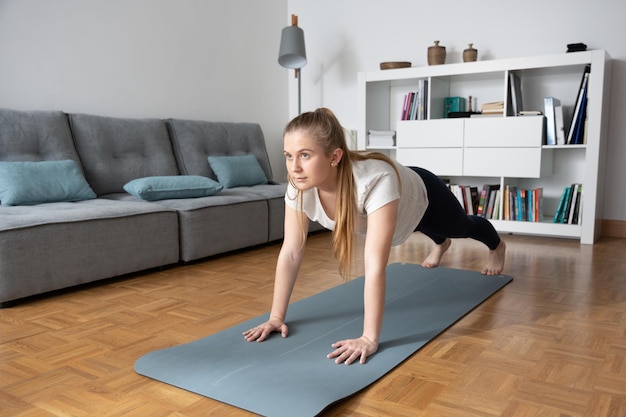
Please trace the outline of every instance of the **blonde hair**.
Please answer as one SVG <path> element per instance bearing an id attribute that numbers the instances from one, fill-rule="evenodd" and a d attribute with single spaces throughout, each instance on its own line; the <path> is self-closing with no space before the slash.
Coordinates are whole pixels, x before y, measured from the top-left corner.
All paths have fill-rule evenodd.
<path id="1" fill-rule="evenodd" d="M 284 134 L 296 131 L 307 131 L 309 135 L 315 139 L 318 145 L 322 147 L 327 157 L 337 148 L 342 150 L 343 156 L 337 165 L 338 175 L 337 193 L 335 215 L 335 227 L 333 233 L 333 247 L 334 255 L 339 263 L 339 272 L 344 279 L 350 279 L 352 275 L 356 238 L 356 222 L 357 214 L 356 187 L 353 175 L 353 162 L 374 159 L 383 161 L 391 165 L 395 171 L 401 188 L 400 176 L 394 163 L 388 156 L 378 152 L 362 152 L 350 150 L 347 145 L 343 128 L 332 111 L 326 108 L 320 108 L 314 111 L 303 113 L 289 122 L 285 128 Z M 302 192 L 298 189 L 290 175 L 289 182 L 297 191 L 293 197 L 299 204 L 302 212 Z M 304 242 L 307 231 L 302 227 L 302 242 Z"/>

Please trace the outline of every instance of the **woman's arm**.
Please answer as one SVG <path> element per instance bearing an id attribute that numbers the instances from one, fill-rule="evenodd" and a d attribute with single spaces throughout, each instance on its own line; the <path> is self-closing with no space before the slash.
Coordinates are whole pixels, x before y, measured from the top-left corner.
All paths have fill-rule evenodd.
<path id="1" fill-rule="evenodd" d="M 378 347 L 384 312 L 386 277 L 386 267 L 388 262 L 391 244 L 396 225 L 397 217 L 398 201 L 396 200 L 369 214 L 367 221 L 367 232 L 364 251 L 365 282 L 364 295 L 364 320 L 362 338 L 339 341 L 331 346 L 337 348 L 327 356 L 331 358 L 336 358 L 335 362 L 349 364 L 357 360 L 364 364 L 367 357 L 376 352 Z"/>
<path id="2" fill-rule="evenodd" d="M 302 227 L 308 231 L 308 219 L 305 214 L 285 206 L 284 237 L 283 243 L 278 257 L 276 269 L 273 299 L 270 317 L 268 321 L 243 333 L 245 340 L 263 342 L 272 332 L 279 331 L 284 338 L 288 336 L 288 328 L 285 323 L 285 319 L 290 298 L 304 254 L 305 242 L 301 241 L 307 237 L 302 232 Z"/>

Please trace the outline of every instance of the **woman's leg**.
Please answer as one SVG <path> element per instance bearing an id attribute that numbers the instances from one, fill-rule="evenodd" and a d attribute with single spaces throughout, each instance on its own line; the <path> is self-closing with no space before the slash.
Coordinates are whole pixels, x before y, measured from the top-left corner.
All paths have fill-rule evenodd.
<path id="1" fill-rule="evenodd" d="M 443 254 L 448 248 L 450 244 L 449 238 L 472 238 L 485 244 L 490 250 L 490 255 L 483 272 L 489 274 L 501 272 L 504 262 L 504 244 L 491 223 L 485 218 L 466 214 L 465 210 L 459 203 L 457 199 L 440 178 L 425 169 L 415 167 L 411 167 L 421 177 L 425 184 L 429 200 L 429 205 L 416 230 L 421 231 L 432 239 L 438 245 L 424 263 L 424 266 L 431 267 L 437 266 Z"/>

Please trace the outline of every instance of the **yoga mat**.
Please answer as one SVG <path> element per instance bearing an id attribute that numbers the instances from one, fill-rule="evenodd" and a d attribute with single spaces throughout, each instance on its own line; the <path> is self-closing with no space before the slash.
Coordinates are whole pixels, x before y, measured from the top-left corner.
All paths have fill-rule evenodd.
<path id="1" fill-rule="evenodd" d="M 197 341 L 149 353 L 136 360 L 135 371 L 140 374 L 189 391 L 268 417 L 315 416 L 332 404 L 359 391 L 377 380 L 512 280 L 509 276 L 485 276 L 477 272 L 443 268 L 427 269 L 415 264 L 395 263 L 387 267 L 386 308 L 378 352 L 368 358 L 366 364 L 339 365 L 325 356 L 334 349 L 329 345 L 339 340 L 359 337 L 362 333 L 363 277 L 291 304 L 287 316 L 290 335 L 284 339 L 277 333 L 262 343 L 244 341 L 242 332 L 268 319 L 268 313 Z"/>

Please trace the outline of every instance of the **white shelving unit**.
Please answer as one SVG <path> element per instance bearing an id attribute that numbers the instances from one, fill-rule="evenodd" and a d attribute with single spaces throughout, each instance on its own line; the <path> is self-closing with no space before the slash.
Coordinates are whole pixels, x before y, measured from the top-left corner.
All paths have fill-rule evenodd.
<path id="1" fill-rule="evenodd" d="M 375 149 L 367 147 L 367 131 L 372 130 L 396 130 L 396 147 L 379 149 L 405 165 L 421 166 L 454 183 L 480 186 L 484 183 L 516 186 L 520 188 L 543 188 L 544 220 L 537 222 L 502 220 L 491 220 L 499 232 L 574 238 L 585 244 L 593 244 L 599 236 L 602 211 L 606 138 L 611 64 L 610 56 L 604 49 L 573 53 L 367 72 L 358 73 L 358 149 Z M 544 111 L 543 98 L 550 96 L 559 98 L 564 108 L 566 132 L 569 125 L 584 68 L 587 64 L 591 65 L 588 88 L 586 144 L 580 145 L 545 146 L 543 116 L 507 116 L 509 75 L 512 71 L 521 78 L 522 109 Z M 482 103 L 501 101 L 505 103 L 504 116 L 484 118 L 444 118 L 444 98 L 453 96 L 473 97 L 475 111 Z M 563 188 L 573 183 L 582 183 L 583 195 L 581 222 L 577 224 L 561 224 L 552 222 Z M 426 120 L 401 121 L 401 113 L 405 94 L 416 90 L 419 79 L 428 80 L 428 106 Z"/>

